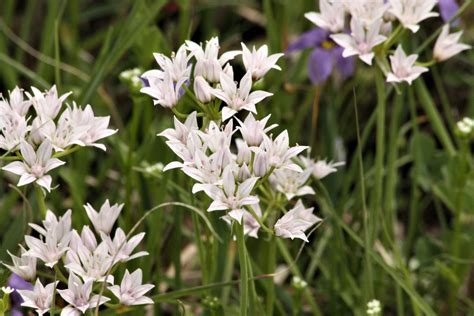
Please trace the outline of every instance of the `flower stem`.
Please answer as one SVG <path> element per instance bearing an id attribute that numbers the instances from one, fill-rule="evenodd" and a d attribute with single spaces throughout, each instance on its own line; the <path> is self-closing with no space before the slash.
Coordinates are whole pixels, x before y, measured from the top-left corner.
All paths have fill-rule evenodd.
<path id="1" fill-rule="evenodd" d="M 269 241 L 267 257 L 267 261 L 266 274 L 272 274 L 275 272 L 276 264 L 276 243 L 275 236 L 271 236 Z M 273 315 L 274 301 L 275 297 L 274 280 L 273 276 L 267 280 L 266 303 L 266 315 Z"/>
<path id="2" fill-rule="evenodd" d="M 36 185 L 35 186 L 35 192 L 36 198 L 38 205 L 38 207 L 41 213 L 42 218 L 45 218 L 47 210 L 45 202 L 45 200 L 43 192 L 40 186 Z"/>
<path id="3" fill-rule="evenodd" d="M 238 246 L 239 259 L 240 269 L 240 316 L 247 316 L 248 298 L 248 273 L 247 256 L 245 244 L 244 229 L 244 225 L 236 223 L 234 225 L 235 229 L 237 242 Z"/>
<path id="4" fill-rule="evenodd" d="M 377 223 L 382 210 L 383 185 L 384 171 L 385 139 L 385 91 L 384 80 L 380 71 L 376 69 L 376 80 L 377 102 L 376 137 L 375 169 L 374 203 L 372 206 L 372 210 L 370 218 L 370 244 L 372 244 L 377 234 Z"/>
<path id="5" fill-rule="evenodd" d="M 451 156 L 455 154 L 456 151 L 449 134 L 441 118 L 440 114 L 436 108 L 434 103 L 422 79 L 415 80 L 415 87 L 418 98 L 432 125 L 434 130 L 443 146 Z"/>
<path id="6" fill-rule="evenodd" d="M 365 266 L 365 277 L 364 298 L 367 302 L 369 298 L 373 296 L 373 284 L 372 263 L 369 251 L 372 247 L 370 245 L 370 237 L 368 223 L 368 212 L 366 204 L 366 197 L 364 176 L 364 172 L 362 154 L 362 148 L 360 134 L 359 122 L 357 104 L 355 94 L 354 97 L 354 104 L 355 112 L 356 130 L 358 147 L 359 178 L 360 176 L 360 191 L 362 203 L 363 213 L 364 246 L 365 250 L 364 252 Z"/>

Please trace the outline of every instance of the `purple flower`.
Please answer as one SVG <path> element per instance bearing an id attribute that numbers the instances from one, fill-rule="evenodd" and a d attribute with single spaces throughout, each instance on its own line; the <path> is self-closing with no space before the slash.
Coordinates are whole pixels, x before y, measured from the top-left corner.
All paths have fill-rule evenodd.
<path id="1" fill-rule="evenodd" d="M 309 48 L 314 48 L 308 60 L 308 72 L 311 80 L 314 84 L 318 84 L 328 79 L 335 68 L 344 79 L 352 75 L 354 71 L 354 63 L 353 58 L 344 58 L 342 55 L 343 49 L 333 42 L 329 37 L 330 33 L 324 29 L 318 28 L 313 28 L 312 30 L 302 33 L 300 37 L 292 43 L 289 46 L 287 50 L 288 53 Z"/>
<path id="2" fill-rule="evenodd" d="M 21 303 L 23 303 L 23 299 L 16 290 L 33 290 L 33 286 L 30 282 L 26 281 L 16 274 L 12 273 L 8 281 L 8 286 L 14 289 L 15 291 L 11 293 L 10 297 L 11 301 L 11 315 L 16 316 L 22 316 L 23 314 L 20 309 Z"/>
<path id="3" fill-rule="evenodd" d="M 442 19 L 446 22 L 452 18 L 459 9 L 459 5 L 456 2 L 456 0 L 439 0 L 439 6 Z M 456 19 L 453 23 L 455 26 L 459 24 L 459 19 Z"/>

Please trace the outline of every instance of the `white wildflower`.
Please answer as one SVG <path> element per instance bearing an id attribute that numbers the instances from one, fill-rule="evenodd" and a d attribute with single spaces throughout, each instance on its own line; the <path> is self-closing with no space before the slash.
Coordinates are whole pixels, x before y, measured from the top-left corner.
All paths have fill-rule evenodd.
<path id="1" fill-rule="evenodd" d="M 304 15 L 306 18 L 319 27 L 324 29 L 332 33 L 336 33 L 342 31 L 344 28 L 345 12 L 344 7 L 341 1 L 319 0 L 320 8 L 320 12 L 309 12 Z"/>
<path id="2" fill-rule="evenodd" d="M 230 76 L 223 72 L 220 73 L 220 81 L 221 89 L 215 89 L 213 93 L 218 98 L 225 102 L 228 105 L 222 108 L 222 120 L 225 121 L 234 115 L 239 111 L 243 109 L 256 114 L 256 104 L 272 94 L 261 90 L 251 92 L 252 84 L 252 76 L 251 72 L 247 72 L 242 78 L 238 87 L 232 76 Z"/>
<path id="3" fill-rule="evenodd" d="M 411 85 L 411 83 L 423 73 L 428 71 L 428 68 L 414 65 L 419 55 L 414 54 L 407 56 L 403 49 L 401 45 L 399 45 L 394 54 L 395 55 L 389 56 L 391 63 L 391 67 L 392 71 L 387 75 L 387 82 L 393 82 L 398 83 L 404 81 Z"/>
<path id="4" fill-rule="evenodd" d="M 119 300 L 121 304 L 128 305 L 133 305 L 154 304 L 153 300 L 148 297 L 144 296 L 147 292 L 154 288 L 154 285 L 148 284 L 142 284 L 142 269 L 138 269 L 130 274 L 128 270 L 126 270 L 124 275 L 120 286 L 116 285 L 112 286 L 108 288 Z"/>
<path id="5" fill-rule="evenodd" d="M 431 11 L 439 0 L 389 0 L 389 3 L 391 6 L 390 12 L 399 20 L 404 27 L 410 29 L 414 34 L 418 31 L 420 27 L 418 24 L 422 21 L 428 18 L 432 17 L 436 17 L 440 14 Z"/>
<path id="6" fill-rule="evenodd" d="M 328 162 L 325 160 L 321 160 L 315 161 L 306 157 L 300 156 L 299 158 L 302 160 L 305 170 L 310 170 L 314 178 L 318 179 L 322 179 L 332 173 L 337 172 L 337 167 L 344 166 L 346 162 Z"/>
<path id="7" fill-rule="evenodd" d="M 110 300 L 110 299 L 104 296 L 94 295 L 91 297 L 93 283 L 92 279 L 83 283 L 81 279 L 72 272 L 69 275 L 68 284 L 68 288 L 63 290 L 59 289 L 57 290 L 60 295 L 69 305 L 62 309 L 61 315 L 74 315 L 83 314 L 89 309 L 95 308 L 97 305 L 101 305 L 106 302 Z"/>
<path id="8" fill-rule="evenodd" d="M 25 280 L 34 280 L 36 276 L 36 264 L 37 260 L 35 257 L 28 255 L 26 249 L 20 245 L 21 253 L 20 257 L 15 256 L 8 251 L 9 254 L 12 259 L 13 264 L 11 265 L 4 264 L 10 271 L 16 274 L 20 277 Z"/>
<path id="9" fill-rule="evenodd" d="M 46 139 L 39 147 L 36 152 L 30 144 L 23 140 L 20 145 L 20 151 L 24 161 L 16 161 L 9 164 L 2 168 L 2 169 L 20 176 L 17 186 L 22 186 L 34 182 L 43 187 L 50 192 L 52 179 L 50 175 L 47 175 L 48 172 L 66 163 L 56 158 L 52 158 L 52 146 L 50 141 Z"/>
<path id="10" fill-rule="evenodd" d="M 88 202 L 84 207 L 90 220 L 95 228 L 96 232 L 102 232 L 106 234 L 110 234 L 112 228 L 118 217 L 120 213 L 123 208 L 124 204 L 117 204 L 111 205 L 108 199 L 103 203 L 98 213 Z"/>
<path id="11" fill-rule="evenodd" d="M 351 35 L 340 33 L 342 34 L 337 34 L 331 35 L 331 38 L 340 46 L 344 48 L 343 57 L 347 57 L 357 55 L 364 62 L 370 66 L 374 57 L 373 48 L 385 41 L 387 37 L 380 34 L 380 31 L 383 20 L 381 19 L 376 20 L 365 29 L 363 24 L 356 17 L 352 17 L 351 22 Z"/>
<path id="12" fill-rule="evenodd" d="M 48 284 L 44 287 L 40 280 L 41 279 L 37 279 L 33 290 L 17 290 L 24 302 L 20 305 L 27 307 L 34 308 L 39 316 L 46 314 L 50 310 L 57 282 Z"/>
<path id="13" fill-rule="evenodd" d="M 274 227 L 276 237 L 277 236 L 294 239 L 295 238 L 299 238 L 307 242 L 308 242 L 307 237 L 304 232 L 312 226 L 322 220 L 320 218 L 313 214 L 313 208 L 305 208 L 301 201 L 299 199 L 294 208 L 289 211 L 278 220 Z"/>
<path id="14" fill-rule="evenodd" d="M 463 33 L 463 31 L 456 32 L 449 35 L 449 24 L 443 25 L 442 31 L 437 40 L 434 47 L 433 54 L 433 58 L 437 61 L 443 61 L 448 59 L 458 54 L 463 51 L 471 48 L 471 46 L 466 44 L 460 43 L 459 40 Z"/>
<path id="15" fill-rule="evenodd" d="M 257 51 L 254 45 L 251 52 L 244 43 L 241 43 L 242 49 L 242 55 L 244 66 L 247 72 L 251 72 L 252 76 L 252 79 L 256 81 L 262 78 L 270 69 L 274 69 L 281 70 L 281 68 L 276 64 L 279 58 L 281 58 L 284 54 L 281 53 L 277 54 L 268 55 L 268 45 L 262 45 Z"/>

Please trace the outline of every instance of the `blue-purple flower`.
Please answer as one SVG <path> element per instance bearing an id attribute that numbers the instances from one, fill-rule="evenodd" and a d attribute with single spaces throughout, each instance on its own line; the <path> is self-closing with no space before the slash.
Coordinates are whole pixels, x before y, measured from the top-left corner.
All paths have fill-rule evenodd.
<path id="1" fill-rule="evenodd" d="M 331 33 L 323 29 L 316 27 L 309 31 L 302 33 L 299 38 L 289 45 L 287 52 L 289 53 L 309 48 L 313 48 L 308 61 L 308 70 L 309 76 L 313 84 L 319 84 L 327 80 L 332 73 L 334 69 L 345 79 L 353 74 L 354 70 L 354 63 L 353 58 L 344 58 L 342 55 L 343 49 L 333 42 L 329 37 Z"/>
<path id="2" fill-rule="evenodd" d="M 440 12 L 442 19 L 446 22 L 452 18 L 459 9 L 459 6 L 455 0 L 439 0 L 439 6 Z M 452 23 L 454 24 L 459 24 L 459 20 L 457 20 Z"/>
<path id="3" fill-rule="evenodd" d="M 13 272 L 8 281 L 8 286 L 15 290 L 15 291 L 11 293 L 10 297 L 11 301 L 11 315 L 16 316 L 22 316 L 23 314 L 20 309 L 21 304 L 23 303 L 23 299 L 17 291 L 18 290 L 33 290 L 33 286 L 30 282 L 26 281 Z"/>

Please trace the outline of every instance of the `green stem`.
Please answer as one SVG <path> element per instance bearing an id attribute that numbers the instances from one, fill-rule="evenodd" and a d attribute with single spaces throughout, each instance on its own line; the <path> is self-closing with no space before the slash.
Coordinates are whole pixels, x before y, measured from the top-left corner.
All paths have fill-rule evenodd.
<path id="1" fill-rule="evenodd" d="M 402 25 L 400 23 L 397 28 L 392 32 L 390 37 L 386 40 L 383 46 L 383 50 L 386 51 L 391 47 L 403 32 L 404 29 Z"/>
<path id="2" fill-rule="evenodd" d="M 209 277 L 208 268 L 211 266 L 207 264 L 206 255 L 206 250 L 201 239 L 201 235 L 199 225 L 199 219 L 197 215 L 193 213 L 192 216 L 193 227 L 196 243 L 198 247 L 199 256 L 202 274 L 202 283 L 206 285 L 209 281 Z"/>
<path id="3" fill-rule="evenodd" d="M 82 147 L 79 146 L 75 146 L 71 147 L 66 149 L 66 150 L 59 152 L 55 153 L 53 156 L 54 158 L 58 158 L 66 156 L 77 151 Z"/>
<path id="4" fill-rule="evenodd" d="M 239 258 L 240 268 L 240 316 L 247 316 L 248 298 L 248 273 L 247 256 L 245 244 L 244 225 L 240 225 L 236 223 L 234 225 L 238 247 Z"/>
<path id="5" fill-rule="evenodd" d="M 277 238 L 276 241 L 278 248 L 279 252 L 288 265 L 288 269 L 291 271 L 294 276 L 297 276 L 303 279 L 303 276 L 301 272 L 292 257 L 284 242 L 281 238 Z M 306 300 L 309 304 L 313 315 L 317 316 L 321 316 L 322 313 L 318 306 L 314 295 L 311 291 L 310 287 L 306 287 L 304 290 L 304 295 Z"/>
<path id="6" fill-rule="evenodd" d="M 271 274 L 275 273 L 276 265 L 276 243 L 275 236 L 271 236 L 267 250 L 267 259 L 266 257 L 267 262 L 266 273 Z M 273 315 L 273 311 L 274 305 L 275 295 L 274 278 L 272 277 L 266 281 L 267 285 L 266 298 L 266 315 Z"/>
<path id="7" fill-rule="evenodd" d="M 466 183 L 466 177 L 463 175 L 459 182 L 455 199 L 453 237 L 451 247 L 453 257 L 458 258 L 461 254 L 462 223 L 461 219 L 463 207 L 463 199 Z M 460 163 L 459 169 L 465 171 L 461 174 L 465 175 L 469 173 L 468 165 L 469 163 L 469 144 L 465 141 L 461 144 Z M 457 300 L 459 288 L 459 284 L 452 284 L 449 300 L 450 313 L 454 316 L 457 312 Z M 462 280 L 460 268 L 461 268 L 459 263 L 454 263 L 453 270 L 457 277 Z"/>
<path id="8" fill-rule="evenodd" d="M 434 130 L 443 146 L 448 152 L 450 155 L 454 155 L 456 151 L 449 134 L 433 101 L 428 91 L 426 86 L 421 78 L 417 80 L 416 79 L 415 84 L 416 91 L 419 100 L 431 123 Z"/>
<path id="9" fill-rule="evenodd" d="M 368 213 L 365 199 L 366 198 L 363 163 L 362 154 L 360 132 L 357 104 L 355 96 L 354 95 L 354 104 L 355 112 L 356 128 L 358 151 L 359 173 L 361 192 L 360 191 L 361 196 L 363 211 L 363 219 L 364 241 L 364 246 L 365 250 L 364 252 L 366 276 L 365 284 L 364 289 L 364 301 L 366 302 L 373 297 L 373 285 L 372 264 L 369 251 L 372 247 L 371 246 L 369 233 L 368 220 Z"/>
<path id="10" fill-rule="evenodd" d="M 377 224 L 380 217 L 381 219 L 383 192 L 384 164 L 385 146 L 385 83 L 380 71 L 376 69 L 376 80 L 377 102 L 376 141 L 375 166 L 375 177 L 374 200 L 371 213 L 369 217 L 370 235 L 370 245 L 372 245 L 377 235 Z"/>
<path id="11" fill-rule="evenodd" d="M 42 190 L 40 186 L 39 185 L 35 185 L 35 192 L 36 198 L 38 205 L 38 207 L 41 213 L 42 218 L 45 218 L 47 212 L 47 208 L 45 202 L 45 198 Z"/>

